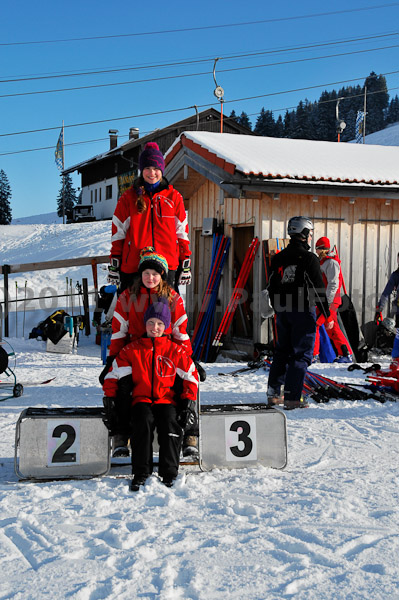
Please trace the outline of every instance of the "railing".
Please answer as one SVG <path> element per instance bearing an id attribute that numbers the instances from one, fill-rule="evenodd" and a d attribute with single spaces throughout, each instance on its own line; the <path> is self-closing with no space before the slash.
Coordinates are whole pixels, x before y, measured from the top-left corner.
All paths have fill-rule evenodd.
<path id="1" fill-rule="evenodd" d="M 9 296 L 9 275 L 15 273 L 64 268 L 79 266 L 91 265 L 93 271 L 94 293 L 96 305 L 97 307 L 98 294 L 97 271 L 97 264 L 107 263 L 110 260 L 108 255 L 74 258 L 54 261 L 30 263 L 18 264 L 10 265 L 6 264 L 0 267 L 0 271 L 3 275 L 4 283 L 4 301 L 0 305 L 0 317 L 3 311 L 2 304 L 4 304 L 4 336 L 9 337 L 9 305 L 13 302 L 17 302 L 17 300 L 11 300 Z M 82 288 L 85 328 L 86 334 L 90 335 L 89 300 L 89 295 L 87 279 L 82 279 Z M 79 296 L 79 294 L 60 294 L 58 295 L 46 296 L 46 298 L 57 298 L 64 297 Z M 2 318 L 0 321 L 0 334 L 2 334 Z M 36 299 L 40 300 L 42 297 L 30 298 L 30 300 Z"/>

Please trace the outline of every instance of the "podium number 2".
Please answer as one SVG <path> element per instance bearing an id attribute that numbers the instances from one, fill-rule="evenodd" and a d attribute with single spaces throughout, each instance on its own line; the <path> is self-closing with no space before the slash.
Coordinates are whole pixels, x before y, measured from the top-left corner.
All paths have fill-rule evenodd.
<path id="1" fill-rule="evenodd" d="M 68 422 L 59 420 L 50 420 L 48 423 L 47 438 L 47 460 L 48 466 L 65 466 L 69 465 L 80 464 L 80 424 L 79 420 L 68 420 Z"/>
<path id="2" fill-rule="evenodd" d="M 52 463 L 76 462 L 76 452 L 70 453 L 66 452 L 73 444 L 76 438 L 76 434 L 75 429 L 70 425 L 65 424 L 59 425 L 53 430 L 53 437 L 60 438 L 62 434 L 66 433 L 67 437 L 55 451 L 52 457 Z"/>
<path id="3" fill-rule="evenodd" d="M 257 459 L 256 436 L 256 416 L 246 416 L 241 418 L 233 417 L 226 417 L 225 422 L 226 456 L 227 461 L 245 461 Z"/>

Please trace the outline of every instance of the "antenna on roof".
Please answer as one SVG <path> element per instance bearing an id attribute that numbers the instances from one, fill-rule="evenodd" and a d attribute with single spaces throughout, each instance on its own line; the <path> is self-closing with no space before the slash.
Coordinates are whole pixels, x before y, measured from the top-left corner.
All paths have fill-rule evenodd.
<path id="1" fill-rule="evenodd" d="M 217 84 L 215 73 L 216 69 L 216 64 L 219 59 L 220 58 L 216 58 L 214 61 L 213 74 L 214 81 L 216 87 L 214 91 L 214 94 L 219 101 L 220 101 L 221 107 L 221 131 L 219 132 L 223 133 L 223 106 L 224 98 L 223 100 L 224 92 L 224 91 L 222 87 Z"/>

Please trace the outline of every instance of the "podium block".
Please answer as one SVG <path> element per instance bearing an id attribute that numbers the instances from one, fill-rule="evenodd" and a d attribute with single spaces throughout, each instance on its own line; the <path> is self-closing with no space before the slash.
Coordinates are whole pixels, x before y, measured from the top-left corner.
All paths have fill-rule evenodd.
<path id="1" fill-rule="evenodd" d="M 200 418 L 200 468 L 204 471 L 220 468 L 234 469 L 252 467 L 260 465 L 281 469 L 287 465 L 287 443 L 286 416 L 282 411 L 266 407 L 266 404 L 243 405 L 233 405 L 206 405 L 201 407 Z"/>
<path id="2" fill-rule="evenodd" d="M 100 476 L 106 474 L 110 468 L 110 447 L 108 431 L 102 420 L 103 414 L 103 408 L 28 408 L 21 413 L 16 426 L 15 454 L 14 463 L 16 475 L 23 479 L 52 479 L 85 478 Z"/>

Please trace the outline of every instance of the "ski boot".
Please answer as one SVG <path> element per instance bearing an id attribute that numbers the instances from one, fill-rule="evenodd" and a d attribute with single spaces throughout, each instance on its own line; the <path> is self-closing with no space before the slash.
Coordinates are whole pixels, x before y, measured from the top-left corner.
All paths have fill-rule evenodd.
<path id="1" fill-rule="evenodd" d="M 112 437 L 112 458 L 129 457 L 128 438 L 121 434 L 117 434 Z"/>
<path id="2" fill-rule="evenodd" d="M 309 405 L 305 399 L 301 397 L 302 398 L 298 401 L 293 401 L 285 400 L 284 403 L 284 410 L 291 410 L 299 408 L 307 408 L 310 406 Z"/>
<path id="3" fill-rule="evenodd" d="M 139 491 L 140 487 L 144 486 L 148 477 L 149 477 L 149 474 L 135 474 L 133 478 L 130 485 L 130 491 L 136 492 Z"/>
<path id="4" fill-rule="evenodd" d="M 267 405 L 268 407 L 272 407 L 285 404 L 284 403 L 284 398 L 281 392 L 277 390 L 272 388 L 268 388 L 267 393 Z"/>
<path id="5" fill-rule="evenodd" d="M 197 458 L 198 456 L 198 436 L 194 435 L 188 435 L 184 437 L 183 444 L 183 449 L 182 451 L 183 457 L 190 457 Z"/>

